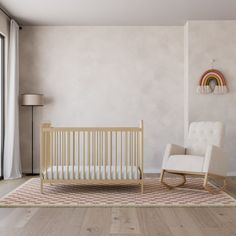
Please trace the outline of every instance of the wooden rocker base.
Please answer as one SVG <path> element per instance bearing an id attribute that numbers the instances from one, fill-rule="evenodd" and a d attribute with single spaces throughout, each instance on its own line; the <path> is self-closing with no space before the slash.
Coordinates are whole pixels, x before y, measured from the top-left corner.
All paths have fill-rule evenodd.
<path id="1" fill-rule="evenodd" d="M 161 172 L 160 178 L 160 182 L 168 188 L 171 189 L 182 186 L 186 183 L 186 176 L 184 175 L 195 175 L 204 177 L 204 179 L 203 188 L 209 192 L 215 194 L 213 193 L 218 193 L 225 190 L 226 184 L 226 178 L 222 176 L 215 175 L 207 173 L 202 173 L 204 174 L 198 173 L 191 173 L 185 172 L 183 173 L 179 172 L 175 172 L 163 170 Z M 183 177 L 183 181 L 180 184 L 176 185 L 171 185 L 165 182 L 164 180 L 164 176 L 165 172 L 167 172 L 171 174 L 179 175 Z M 218 178 L 223 179 L 223 185 L 220 187 L 217 186 L 218 189 L 213 190 L 209 187 L 208 182 L 209 178 L 215 179 Z"/>
<path id="2" fill-rule="evenodd" d="M 223 185 L 219 187 L 218 185 L 217 188 L 219 189 L 212 190 L 210 187 L 209 189 L 208 180 L 210 177 L 208 174 L 205 174 L 203 186 L 205 190 L 207 190 L 209 192 L 214 194 L 215 193 L 219 193 L 225 190 L 226 186 L 226 179 L 225 177 L 215 176 L 222 179 L 223 179 Z"/>
<path id="3" fill-rule="evenodd" d="M 168 188 L 170 189 L 174 189 L 173 188 L 182 186 L 186 183 L 186 179 L 185 174 L 179 173 L 171 173 L 173 174 L 180 175 L 183 179 L 183 180 L 180 184 L 176 185 L 171 185 L 165 182 L 164 180 L 164 176 L 165 170 L 162 170 L 160 178 L 160 182 Z"/>

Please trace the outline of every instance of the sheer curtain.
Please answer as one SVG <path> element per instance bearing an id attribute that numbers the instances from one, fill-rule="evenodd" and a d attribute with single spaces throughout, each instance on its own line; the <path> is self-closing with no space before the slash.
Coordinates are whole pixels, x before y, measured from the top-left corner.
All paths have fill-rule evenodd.
<path id="1" fill-rule="evenodd" d="M 4 179 L 8 179 L 21 178 L 20 148 L 19 141 L 19 80 L 19 27 L 17 23 L 13 20 L 11 20 L 10 25 L 9 51 L 8 62 L 7 69 L 8 67 L 7 79 L 6 96 L 7 94 L 6 101 L 6 121 L 5 134 L 4 157 Z"/>

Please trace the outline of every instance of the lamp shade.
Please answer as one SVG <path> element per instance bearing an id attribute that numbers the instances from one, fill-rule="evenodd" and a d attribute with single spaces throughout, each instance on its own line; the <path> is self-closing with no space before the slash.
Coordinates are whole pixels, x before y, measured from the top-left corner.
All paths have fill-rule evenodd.
<path id="1" fill-rule="evenodd" d="M 44 104 L 43 98 L 43 94 L 22 94 L 22 100 L 21 105 L 24 106 L 43 106 Z"/>

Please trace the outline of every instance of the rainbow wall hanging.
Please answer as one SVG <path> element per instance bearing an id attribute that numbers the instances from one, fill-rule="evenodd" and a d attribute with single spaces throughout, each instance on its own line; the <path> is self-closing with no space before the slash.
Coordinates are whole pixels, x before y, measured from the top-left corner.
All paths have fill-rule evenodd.
<path id="1" fill-rule="evenodd" d="M 209 69 L 211 70 L 208 70 L 202 75 L 197 88 L 197 92 L 201 94 L 207 94 L 211 93 L 216 94 L 224 94 L 228 92 L 225 79 L 222 73 L 218 70 L 214 69 Z M 213 80 L 215 82 L 215 86 L 214 87 L 210 86 L 210 84 Z"/>

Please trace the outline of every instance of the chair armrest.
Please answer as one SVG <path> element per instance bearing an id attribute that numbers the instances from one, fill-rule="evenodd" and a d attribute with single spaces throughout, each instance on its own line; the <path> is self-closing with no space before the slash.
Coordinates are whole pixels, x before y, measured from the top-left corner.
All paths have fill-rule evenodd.
<path id="1" fill-rule="evenodd" d="M 185 153 L 185 147 L 179 145 L 173 144 L 167 144 L 165 151 L 164 157 L 163 159 L 162 168 L 163 168 L 169 157 L 169 156 L 174 155 L 184 155 Z"/>
<path id="2" fill-rule="evenodd" d="M 227 174 L 228 157 L 227 156 L 223 149 L 217 146 L 213 145 L 209 145 L 207 148 L 205 156 L 205 159 L 203 168 L 203 172 L 204 172 L 221 176 L 226 176 Z"/>

